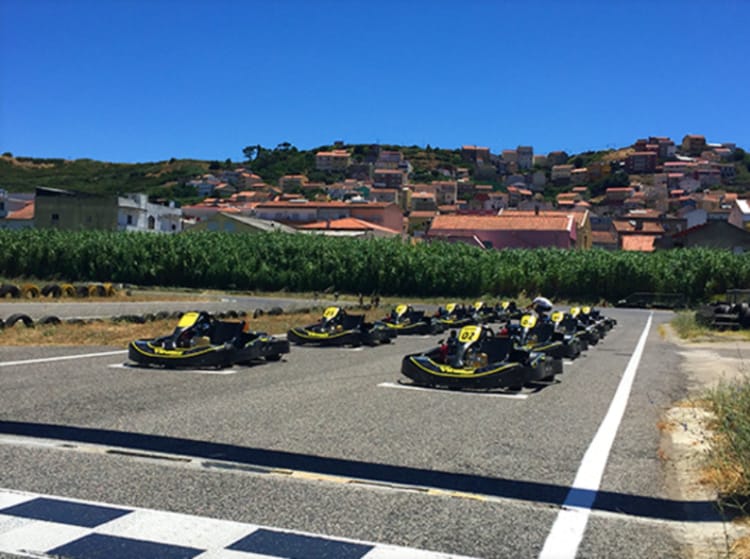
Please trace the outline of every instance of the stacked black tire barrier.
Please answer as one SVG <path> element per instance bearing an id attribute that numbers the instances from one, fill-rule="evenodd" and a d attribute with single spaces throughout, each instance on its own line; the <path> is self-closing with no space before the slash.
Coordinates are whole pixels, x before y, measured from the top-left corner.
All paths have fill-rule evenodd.
<path id="1" fill-rule="evenodd" d="M 32 318 L 27 315 L 22 313 L 14 313 L 5 319 L 5 327 L 12 327 L 19 323 L 23 323 L 24 326 L 29 327 L 34 327 L 34 322 Z"/>
<path id="2" fill-rule="evenodd" d="M 143 324 L 154 321 L 163 320 L 179 320 L 186 311 L 163 311 L 142 314 L 126 314 L 113 316 L 107 319 L 101 318 L 63 318 L 53 315 L 45 315 L 35 321 L 29 315 L 22 313 L 14 313 L 5 318 L 0 318 L 0 330 L 15 327 L 21 323 L 29 329 L 38 325 L 52 326 L 64 324 L 82 325 L 107 320 L 116 323 Z M 249 317 L 248 311 L 229 310 L 211 314 L 219 318 L 239 319 Z M 288 312 L 279 307 L 274 307 L 267 311 L 259 308 L 252 313 L 252 318 L 257 318 L 265 315 L 274 316 Z M 307 312 L 309 309 L 301 309 L 300 312 Z"/>
<path id="3" fill-rule="evenodd" d="M 23 298 L 30 299 L 46 297 L 46 298 L 75 297 L 81 298 L 92 297 L 113 297 L 117 292 L 113 285 L 108 282 L 106 283 L 91 283 L 74 285 L 69 283 L 57 284 L 46 284 L 41 287 L 33 283 L 27 283 L 20 285 L 6 283 L 0 284 L 0 299 L 9 298 L 18 299 Z"/>
<path id="4" fill-rule="evenodd" d="M 713 329 L 722 330 L 737 330 L 750 328 L 750 304 L 745 302 L 739 303 L 720 302 L 701 307 L 696 313 L 696 322 Z"/>

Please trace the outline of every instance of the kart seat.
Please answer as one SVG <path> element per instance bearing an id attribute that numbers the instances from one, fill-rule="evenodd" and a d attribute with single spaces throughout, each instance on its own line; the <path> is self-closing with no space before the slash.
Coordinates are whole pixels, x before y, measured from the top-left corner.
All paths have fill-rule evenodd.
<path id="1" fill-rule="evenodd" d="M 242 333 L 243 323 L 241 322 L 220 321 L 216 321 L 213 326 L 210 336 L 210 343 L 214 345 L 223 343 L 234 339 Z"/>
<path id="2" fill-rule="evenodd" d="M 501 362 L 507 360 L 514 343 L 507 337 L 489 337 L 483 341 L 481 350 L 487 354 L 488 358 L 488 362 L 492 363 L 497 362 Z"/>
<path id="3" fill-rule="evenodd" d="M 363 323 L 364 319 L 364 315 L 353 315 L 347 314 L 342 317 L 341 325 L 344 330 L 356 329 Z"/>
<path id="4" fill-rule="evenodd" d="M 544 323 L 535 327 L 533 331 L 537 338 L 538 342 L 544 342 L 552 339 L 554 334 L 554 325 L 550 323 Z"/>

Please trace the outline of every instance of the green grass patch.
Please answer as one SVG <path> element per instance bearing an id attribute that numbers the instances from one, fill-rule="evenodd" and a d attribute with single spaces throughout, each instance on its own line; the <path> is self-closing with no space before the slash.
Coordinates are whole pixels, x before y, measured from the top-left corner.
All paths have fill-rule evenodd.
<path id="1" fill-rule="evenodd" d="M 708 337 L 713 333 L 710 329 L 702 325 L 697 322 L 695 312 L 691 311 L 682 311 L 677 313 L 671 322 L 671 326 L 680 338 L 687 340 L 693 340 Z"/>

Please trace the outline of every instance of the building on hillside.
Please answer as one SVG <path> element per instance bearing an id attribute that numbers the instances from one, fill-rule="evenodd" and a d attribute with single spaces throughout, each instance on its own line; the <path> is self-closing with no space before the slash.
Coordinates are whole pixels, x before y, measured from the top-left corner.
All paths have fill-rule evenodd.
<path id="1" fill-rule="evenodd" d="M 182 211 L 178 208 L 148 202 L 148 197 L 144 194 L 129 194 L 124 196 L 110 195 L 97 195 L 58 189 L 40 187 L 36 189 L 35 202 L 35 227 L 74 230 L 112 230 L 175 233 L 182 230 Z"/>
<path id="2" fill-rule="evenodd" d="M 428 192 L 413 192 L 411 195 L 411 199 L 409 207 L 409 211 L 437 211 L 438 204 L 434 193 Z"/>
<path id="3" fill-rule="evenodd" d="M 572 173 L 574 166 L 567 164 L 552 165 L 551 176 L 551 182 L 557 186 L 562 186 L 570 184 Z"/>
<path id="4" fill-rule="evenodd" d="M 503 249 L 508 248 L 539 248 L 543 247 L 574 248 L 576 244 L 576 232 L 575 219 L 571 216 L 511 216 L 455 215 L 438 215 L 433 220 L 426 237 L 431 240 L 441 240 L 451 242 L 462 242 L 487 248 Z"/>
<path id="5" fill-rule="evenodd" d="M 351 217 L 367 221 L 391 229 L 400 231 L 403 226 L 403 214 L 401 208 L 393 203 L 379 203 L 341 202 L 337 201 L 329 202 L 309 202 L 305 200 L 301 200 L 293 202 L 270 202 L 258 204 L 255 209 L 255 217 L 277 221 L 298 227 L 303 224 Z"/>
<path id="6" fill-rule="evenodd" d="M 585 208 L 572 208 L 568 210 L 560 210 L 536 208 L 532 210 L 517 210 L 511 209 L 501 210 L 498 215 L 505 218 L 521 218 L 538 219 L 562 217 L 573 219 L 575 226 L 575 245 L 571 248 L 582 249 L 588 249 L 592 248 L 592 227 L 589 210 Z"/>
<path id="7" fill-rule="evenodd" d="M 518 146 L 516 150 L 516 159 L 517 165 L 519 170 L 530 170 L 533 166 L 534 161 L 533 146 Z"/>
<path id="8" fill-rule="evenodd" d="M 414 211 L 408 213 L 407 220 L 407 234 L 414 237 L 424 237 L 426 233 L 429 229 L 433 219 L 438 215 L 439 211 Z"/>
<path id="9" fill-rule="evenodd" d="M 707 147 L 706 138 L 702 135 L 687 134 L 682 140 L 681 151 L 684 155 L 693 156 L 699 156 Z"/>
<path id="10" fill-rule="evenodd" d="M 23 206 L 9 212 L 5 211 L 0 212 L 0 229 L 8 229 L 12 230 L 29 229 L 34 227 L 34 223 L 35 203 L 33 199 L 27 200 Z M 0 208 L 4 202 L 0 199 Z"/>
<path id="11" fill-rule="evenodd" d="M 483 147 L 471 145 L 465 145 L 461 147 L 461 155 L 463 160 L 477 165 L 490 162 L 490 151 L 488 147 Z"/>
<path id="12" fill-rule="evenodd" d="M 240 215 L 235 213 L 219 211 L 213 215 L 206 218 L 185 229 L 185 232 L 209 231 L 218 232 L 241 233 L 253 233 L 270 232 L 274 231 L 286 233 L 297 233 L 296 229 L 277 222 Z"/>
<path id="13" fill-rule="evenodd" d="M 745 199 L 736 199 L 731 208 L 727 222 L 736 227 L 750 232 L 750 202 Z"/>
<path id="14" fill-rule="evenodd" d="M 345 171 L 351 163 L 351 157 L 347 150 L 341 149 L 336 149 L 331 151 L 321 151 L 316 153 L 315 159 L 316 169 L 322 171 Z"/>
<path id="15" fill-rule="evenodd" d="M 123 231 L 144 231 L 166 233 L 176 233 L 182 231 L 182 211 L 172 204 L 167 206 L 150 203 L 146 194 L 128 194 L 124 196 L 119 196 L 117 200 L 117 229 Z"/>
<path id="16" fill-rule="evenodd" d="M 404 171 L 397 169 L 377 169 L 373 171 L 373 188 L 392 188 L 401 189 L 407 182 L 407 175 Z"/>
<path id="17" fill-rule="evenodd" d="M 279 178 L 279 186 L 284 193 L 298 193 L 302 192 L 304 186 L 309 182 L 305 175 L 297 174 L 292 174 L 290 175 L 285 175 Z"/>
<path id="18" fill-rule="evenodd" d="M 628 155 L 625 160 L 625 171 L 629 174 L 652 174 L 656 171 L 656 167 L 658 159 L 658 153 L 654 151 L 639 151 Z"/>
<path id="19" fill-rule="evenodd" d="M 367 221 L 354 218 L 343 218 L 336 220 L 328 220 L 301 225 L 298 229 L 299 233 L 314 234 L 318 234 L 327 236 L 369 238 L 384 237 L 388 238 L 401 236 L 401 228 L 398 230 L 390 229 Z"/>
<path id="20" fill-rule="evenodd" d="M 655 242 L 656 250 L 665 249 L 701 247 L 705 248 L 730 250 L 736 254 L 744 253 L 750 251 L 750 231 L 738 228 L 725 221 L 710 221 L 671 235 L 665 235 Z"/>
<path id="21" fill-rule="evenodd" d="M 618 241 L 620 249 L 625 250 L 631 250 L 645 252 L 650 252 L 654 250 L 654 241 L 664 235 L 665 231 L 663 226 L 658 222 L 633 219 L 614 219 L 613 224 L 614 228 L 618 236 Z"/>

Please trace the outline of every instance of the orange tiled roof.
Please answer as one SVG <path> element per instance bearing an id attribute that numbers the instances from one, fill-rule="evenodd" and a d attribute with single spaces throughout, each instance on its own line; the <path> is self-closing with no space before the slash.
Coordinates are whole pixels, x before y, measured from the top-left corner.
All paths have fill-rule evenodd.
<path id="1" fill-rule="evenodd" d="M 659 218 L 661 214 L 658 210 L 652 209 L 642 209 L 632 210 L 627 213 L 624 217 L 627 219 L 650 218 Z"/>
<path id="2" fill-rule="evenodd" d="M 324 230 L 352 231 L 369 230 L 374 230 L 398 234 L 400 232 L 395 230 L 372 223 L 367 221 L 354 218 L 343 218 L 334 220 L 315 222 L 300 226 L 299 229 Z"/>
<path id="3" fill-rule="evenodd" d="M 502 217 L 523 217 L 525 218 L 538 216 L 543 217 L 560 217 L 569 218 L 571 217 L 577 221 L 578 225 L 582 225 L 585 215 L 581 215 L 581 212 L 576 212 L 572 210 L 539 210 L 538 214 L 535 210 L 527 210 L 503 209 L 500 214 Z"/>
<path id="4" fill-rule="evenodd" d="M 509 216 L 501 215 L 497 216 L 469 215 L 438 215 L 433 219 L 431 230 L 489 230 L 542 231 L 569 231 L 573 220 L 572 216 L 563 215 L 555 216 Z"/>
<path id="5" fill-rule="evenodd" d="M 622 250 L 630 251 L 653 252 L 654 250 L 654 243 L 655 237 L 650 235 L 630 235 L 622 238 Z"/>
<path id="6" fill-rule="evenodd" d="M 8 214 L 6 217 L 7 220 L 29 220 L 34 218 L 35 203 L 32 201 L 28 201 L 24 207 L 17 210 Z"/>
<path id="7" fill-rule="evenodd" d="M 431 218 L 437 215 L 439 213 L 436 211 L 429 211 L 426 210 L 422 211 L 412 211 L 409 213 L 409 217 L 412 218 L 424 219 L 425 218 Z"/>
<path id="8" fill-rule="evenodd" d="M 631 220 L 613 220 L 613 226 L 618 233 L 632 233 L 637 231 L 642 234 L 647 234 L 651 236 L 657 234 L 663 234 L 664 232 L 663 226 L 657 222 L 644 221 L 641 230 L 636 229 L 635 221 Z"/>
<path id="9" fill-rule="evenodd" d="M 312 202 L 298 203 L 283 201 L 275 201 L 271 202 L 266 202 L 259 204 L 259 208 L 264 209 L 272 208 L 276 209 L 289 208 L 309 208 L 313 209 L 330 208 L 354 208 L 380 209 L 395 205 L 391 202 L 381 202 L 353 203 L 337 201 L 325 202 Z M 376 189 L 382 191 L 386 189 Z"/>
<path id="10" fill-rule="evenodd" d="M 617 244 L 617 236 L 615 232 L 610 230 L 601 231 L 595 230 L 591 232 L 592 242 L 596 244 Z"/>

